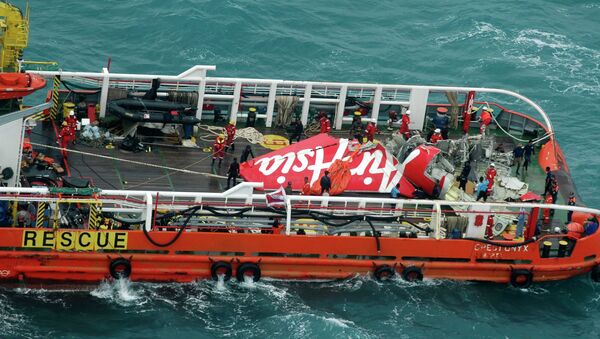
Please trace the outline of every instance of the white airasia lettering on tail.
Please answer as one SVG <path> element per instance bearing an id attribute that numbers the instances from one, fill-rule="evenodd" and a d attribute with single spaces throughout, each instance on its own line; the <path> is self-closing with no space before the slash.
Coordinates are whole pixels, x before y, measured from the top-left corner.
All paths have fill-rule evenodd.
<path id="1" fill-rule="evenodd" d="M 307 149 L 296 152 L 292 152 L 282 155 L 274 155 L 270 157 L 266 157 L 256 160 L 255 165 L 259 166 L 258 170 L 262 174 L 267 176 L 280 173 L 284 175 L 291 173 L 302 173 L 306 176 L 309 176 L 311 184 L 319 180 L 323 171 L 328 169 L 336 160 L 341 159 L 348 160 L 348 156 L 344 157 L 348 150 L 348 139 L 340 139 L 338 146 L 332 158 L 325 160 L 326 152 L 321 146 L 314 149 Z M 350 168 L 351 175 L 361 176 L 370 175 L 377 176 L 373 179 L 380 179 L 379 192 L 388 192 L 401 180 L 402 172 L 398 169 L 402 166 L 395 167 L 393 161 L 393 156 L 386 150 L 377 149 L 363 152 L 360 163 L 351 163 Z M 309 171 L 313 173 L 303 173 Z"/>

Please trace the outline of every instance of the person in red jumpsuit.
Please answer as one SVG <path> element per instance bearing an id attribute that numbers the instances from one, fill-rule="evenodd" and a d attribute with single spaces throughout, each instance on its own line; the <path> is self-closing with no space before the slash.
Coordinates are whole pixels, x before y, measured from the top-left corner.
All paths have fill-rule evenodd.
<path id="1" fill-rule="evenodd" d="M 366 128 L 366 136 L 368 141 L 372 142 L 374 141 L 374 137 L 377 132 L 377 128 L 374 122 L 369 122 Z"/>
<path id="2" fill-rule="evenodd" d="M 66 121 L 62 122 L 62 127 L 59 133 L 57 141 L 61 148 L 61 153 L 64 159 L 68 158 L 67 157 L 67 148 L 72 140 L 73 138 L 73 133 L 71 129 Z"/>
<path id="3" fill-rule="evenodd" d="M 329 133 L 331 130 L 331 124 L 329 119 L 325 115 L 321 117 L 319 123 L 320 121 L 320 133 Z"/>
<path id="4" fill-rule="evenodd" d="M 486 231 L 485 238 L 489 240 L 493 240 L 494 239 L 493 230 L 494 224 L 494 220 L 493 215 L 489 215 L 487 221 L 486 227 Z"/>
<path id="5" fill-rule="evenodd" d="M 70 111 L 69 116 L 64 120 L 66 121 L 68 126 L 71 130 L 72 136 L 72 140 L 71 140 L 75 145 L 76 138 L 77 122 L 78 122 L 76 117 L 74 111 Z"/>
<path id="6" fill-rule="evenodd" d="M 409 127 L 410 121 L 410 110 L 407 110 L 402 116 L 400 128 L 400 134 L 401 134 L 408 140 L 410 137 L 410 131 Z"/>
<path id="7" fill-rule="evenodd" d="M 225 142 L 224 137 L 223 135 L 219 135 L 215 141 L 212 151 L 212 161 L 211 165 L 214 165 L 216 159 L 218 158 L 219 160 L 219 166 L 220 166 L 225 154 Z"/>
<path id="8" fill-rule="evenodd" d="M 441 131 L 439 128 L 434 130 L 434 134 L 432 135 L 430 139 L 430 143 L 435 144 L 439 141 L 442 140 L 443 140 L 443 136 L 441 135 Z"/>
<path id="9" fill-rule="evenodd" d="M 486 179 L 488 180 L 487 193 L 488 197 L 491 195 L 495 177 L 497 173 L 494 162 L 493 164 L 492 162 L 486 171 Z"/>
<path id="10" fill-rule="evenodd" d="M 225 128 L 227 135 L 225 150 L 229 150 L 230 147 L 232 152 L 235 150 L 235 146 L 234 141 L 236 131 L 235 122 L 230 120 L 229 124 L 227 124 Z"/>
<path id="11" fill-rule="evenodd" d="M 484 134 L 490 124 L 491 124 L 492 120 L 492 115 L 493 109 L 486 106 L 481 114 L 480 129 L 480 134 Z"/>

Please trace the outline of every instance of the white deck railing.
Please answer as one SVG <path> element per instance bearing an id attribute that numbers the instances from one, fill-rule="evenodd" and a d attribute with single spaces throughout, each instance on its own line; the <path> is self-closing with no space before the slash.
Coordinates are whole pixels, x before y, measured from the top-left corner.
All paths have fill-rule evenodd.
<path id="1" fill-rule="evenodd" d="M 521 100 L 531 106 L 542 118 L 549 133 L 553 133 L 551 122 L 542 108 L 526 97 L 512 91 L 491 88 L 436 86 L 353 83 L 302 81 L 295 81 L 271 79 L 232 78 L 206 77 L 207 70 L 216 70 L 216 66 L 197 65 L 178 75 L 162 75 L 111 73 L 104 67 L 101 73 L 56 71 L 28 71 L 47 77 L 59 76 L 63 79 L 69 79 L 101 88 L 100 105 L 100 117 L 104 116 L 106 111 L 109 87 L 141 90 L 149 88 L 152 79 L 161 78 L 162 88 L 198 92 L 197 117 L 201 119 L 204 100 L 217 100 L 231 103 L 230 120 L 237 120 L 239 107 L 245 104 L 242 96 L 252 95 L 264 97 L 259 103 L 266 106 L 266 127 L 272 127 L 277 95 L 290 95 L 297 96 L 302 104 L 301 120 L 305 125 L 308 121 L 308 114 L 311 104 L 322 104 L 335 105 L 334 128 L 341 129 L 344 121 L 343 113 L 347 98 L 368 98 L 372 105 L 372 113 L 366 120 L 377 121 L 381 105 L 400 105 L 411 110 L 411 129 L 422 129 L 425 121 L 425 115 L 429 94 L 435 92 L 455 91 L 464 94 L 470 91 L 507 95 Z"/>
<path id="2" fill-rule="evenodd" d="M 198 205 L 221 207 L 230 210 L 263 206 L 267 206 L 265 194 L 255 194 L 253 189 L 262 187 L 257 183 L 242 183 L 223 193 L 204 193 L 153 191 L 102 190 L 92 197 L 62 196 L 50 195 L 50 191 L 44 187 L 34 188 L 0 187 L 0 201 L 13 201 L 32 202 L 41 201 L 49 203 L 77 203 L 88 204 L 94 200 L 102 203 L 102 210 L 106 212 L 127 213 L 139 215 L 147 230 L 152 230 L 152 216 L 155 209 L 171 211 L 181 211 Z M 535 203 L 497 202 L 479 202 L 377 198 L 333 196 L 306 196 L 292 195 L 287 197 L 285 209 L 287 231 L 289 235 L 292 221 L 292 209 L 296 207 L 309 210 L 351 216 L 400 216 L 404 214 L 426 216 L 432 219 L 430 225 L 437 239 L 441 239 L 441 224 L 447 214 L 442 208 L 447 206 L 466 213 L 492 214 L 496 211 L 518 211 L 522 208 L 529 209 L 535 208 L 582 212 L 600 215 L 600 210 L 584 207 Z M 476 212 L 483 211 L 489 206 L 492 212 Z M 395 204 L 397 208 L 391 208 L 390 204 Z"/>

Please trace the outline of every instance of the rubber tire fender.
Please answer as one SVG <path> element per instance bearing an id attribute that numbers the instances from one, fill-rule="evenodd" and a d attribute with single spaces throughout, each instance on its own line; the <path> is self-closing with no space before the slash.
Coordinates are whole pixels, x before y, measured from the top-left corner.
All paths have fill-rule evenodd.
<path id="1" fill-rule="evenodd" d="M 377 281 L 384 281 L 389 279 L 393 277 L 396 273 L 393 267 L 383 264 L 385 265 L 377 266 L 374 271 L 373 274 Z"/>
<path id="2" fill-rule="evenodd" d="M 247 274 L 247 272 L 251 272 L 252 273 L 253 281 L 256 282 L 260 280 L 261 276 L 261 272 L 260 268 L 257 264 L 253 263 L 246 262 L 239 265 L 236 272 L 236 277 L 239 282 L 243 282 L 246 280 L 244 279 Z"/>
<path id="3" fill-rule="evenodd" d="M 590 274 L 591 278 L 594 282 L 600 282 L 600 266 L 598 265 L 593 267 Z"/>
<path id="4" fill-rule="evenodd" d="M 124 278 L 129 278 L 131 274 L 132 270 L 131 264 L 130 260 L 123 258 L 119 258 L 112 260 L 109 266 L 110 275 L 115 279 Z"/>
<path id="5" fill-rule="evenodd" d="M 422 281 L 423 279 L 423 274 L 421 268 L 414 266 L 409 266 L 405 268 L 404 268 L 401 275 L 404 280 L 409 282 Z"/>
<path id="6" fill-rule="evenodd" d="M 516 269 L 511 272 L 510 281 L 511 285 L 516 288 L 527 288 L 532 285 L 533 279 L 533 274 L 530 270 L 524 269 Z M 520 282 L 519 278 L 524 276 L 525 280 Z"/>
<path id="7" fill-rule="evenodd" d="M 225 269 L 224 277 L 224 281 L 228 281 L 231 279 L 232 273 L 232 267 L 230 263 L 222 261 L 217 261 L 212 264 L 210 268 L 211 274 L 211 276 L 214 281 L 218 281 L 219 270 Z"/>

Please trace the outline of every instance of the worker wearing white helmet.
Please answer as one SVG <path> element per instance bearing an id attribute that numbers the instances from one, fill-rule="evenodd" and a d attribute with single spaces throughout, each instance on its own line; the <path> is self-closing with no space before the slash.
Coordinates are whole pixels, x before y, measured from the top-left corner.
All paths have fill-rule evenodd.
<path id="1" fill-rule="evenodd" d="M 75 117 L 75 113 L 72 109 L 69 113 L 69 116 L 66 117 L 64 121 L 65 121 L 70 129 L 72 135 L 71 140 L 74 144 L 76 141 L 76 133 L 78 122 L 76 115 Z"/>
<path id="2" fill-rule="evenodd" d="M 495 164 L 492 162 L 486 171 L 486 178 L 488 181 L 487 195 L 489 196 L 491 195 L 495 177 L 497 174 L 497 172 L 495 168 Z"/>
<path id="3" fill-rule="evenodd" d="M 434 134 L 431 136 L 430 141 L 432 144 L 436 144 L 438 141 L 443 140 L 443 137 L 441 133 L 441 129 L 440 128 L 436 128 L 434 131 Z"/>
<path id="4" fill-rule="evenodd" d="M 406 140 L 407 140 L 411 137 L 410 132 L 409 126 L 410 122 L 410 110 L 406 110 L 402 116 L 400 129 L 399 131 L 401 135 L 403 135 Z"/>

